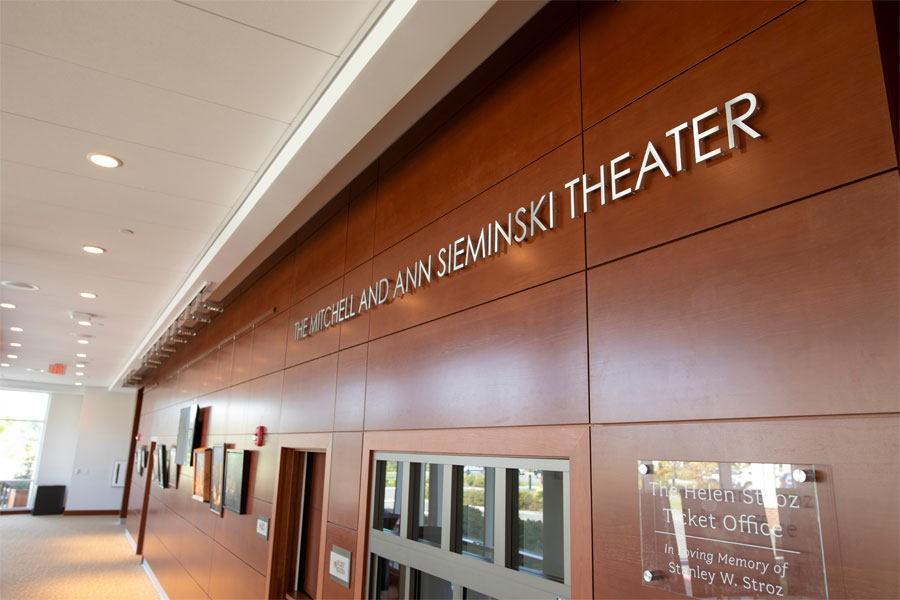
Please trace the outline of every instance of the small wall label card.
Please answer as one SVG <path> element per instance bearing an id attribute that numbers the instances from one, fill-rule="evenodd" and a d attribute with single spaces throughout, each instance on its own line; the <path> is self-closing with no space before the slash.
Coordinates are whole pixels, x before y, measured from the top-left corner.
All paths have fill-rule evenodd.
<path id="1" fill-rule="evenodd" d="M 817 483 L 823 476 L 814 465 L 755 463 L 698 462 L 668 460 L 638 460 L 638 465 L 643 585 L 696 598 L 828 598 L 828 592 L 822 545 Z"/>

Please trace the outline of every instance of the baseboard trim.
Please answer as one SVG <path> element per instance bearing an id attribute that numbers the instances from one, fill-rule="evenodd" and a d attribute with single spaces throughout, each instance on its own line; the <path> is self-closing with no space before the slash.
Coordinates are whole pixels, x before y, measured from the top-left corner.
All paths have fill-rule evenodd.
<path id="1" fill-rule="evenodd" d="M 142 565 L 152 584 L 156 590 L 162 600 L 170 600 L 160 583 L 155 576 L 149 564 L 146 559 L 142 559 Z"/>
<path id="2" fill-rule="evenodd" d="M 28 509 L 10 509 L 6 510 L 0 511 L 0 515 L 5 515 L 26 514 L 30 514 L 32 510 Z"/>
<path id="3" fill-rule="evenodd" d="M 124 532 L 127 540 L 131 546 L 135 553 L 137 553 L 137 546 L 135 541 L 130 533 L 126 528 Z"/>
<path id="4" fill-rule="evenodd" d="M 63 513 L 64 516 L 84 516 L 107 515 L 118 515 L 120 511 L 116 510 L 65 510 Z"/>

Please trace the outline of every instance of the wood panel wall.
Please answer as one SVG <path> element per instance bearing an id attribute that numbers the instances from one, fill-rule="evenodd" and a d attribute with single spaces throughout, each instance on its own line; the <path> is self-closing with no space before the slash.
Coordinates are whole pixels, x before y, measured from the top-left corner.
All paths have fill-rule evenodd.
<path id="1" fill-rule="evenodd" d="M 378 450 L 535 453 L 567 456 L 585 473 L 571 493 L 584 518 L 573 524 L 574 590 L 579 597 L 647 597 L 652 591 L 640 585 L 640 548 L 635 460 L 649 455 L 690 460 L 789 462 L 829 465 L 834 507 L 823 519 L 830 590 L 834 598 L 893 597 L 898 593 L 898 396 L 898 160 L 873 6 L 865 2 L 551 3 L 297 233 L 228 299 L 226 311 L 162 367 L 146 388 L 139 430 L 144 441 L 175 444 L 180 408 L 197 403 L 205 416 L 204 444 L 224 443 L 252 450 L 248 514 L 218 516 L 190 497 L 192 469 L 182 468 L 178 489 L 162 489 L 133 473 L 127 528 L 136 536 L 144 487 L 151 485 L 143 553 L 171 598 L 260 598 L 266 595 L 271 545 L 254 534 L 257 515 L 272 516 L 281 446 L 327 451 L 320 564 L 333 543 L 355 550 L 354 586 L 347 591 L 319 572 L 324 597 L 360 597 L 364 592 L 362 562 L 371 453 Z M 292 323 L 407 266 L 552 190 L 560 202 L 559 227 L 349 321 L 298 342 Z M 762 110 L 748 123 L 764 134 L 728 153 L 724 129 L 706 140 L 707 148 L 725 147 L 724 156 L 675 171 L 672 141 L 664 132 L 746 91 L 757 95 Z M 613 158 L 630 151 L 623 186 L 634 187 L 647 141 L 661 149 L 673 177 L 654 171 L 644 189 L 570 220 L 566 183 L 584 173 L 596 181 Z M 265 447 L 253 447 L 251 434 L 259 424 L 268 430 Z M 554 437 L 579 441 L 552 451 Z M 539 444 L 515 444 L 530 434 Z"/>

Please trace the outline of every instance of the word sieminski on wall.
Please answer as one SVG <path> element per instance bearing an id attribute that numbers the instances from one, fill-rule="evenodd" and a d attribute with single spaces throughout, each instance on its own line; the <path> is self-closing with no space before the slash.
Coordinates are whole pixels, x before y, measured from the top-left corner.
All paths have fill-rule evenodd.
<path id="1" fill-rule="evenodd" d="M 633 172 L 622 163 L 635 157 L 628 151 L 610 160 L 607 174 L 606 164 L 600 165 L 598 181 L 594 182 L 585 173 L 569 181 L 562 186 L 569 192 L 560 198 L 552 191 L 509 213 L 500 220 L 491 220 L 477 233 L 461 237 L 399 271 L 394 279 L 383 277 L 357 294 L 352 294 L 294 323 L 294 339 L 299 340 L 354 317 L 430 283 L 433 278 L 441 279 L 498 253 L 502 253 L 514 243 L 519 244 L 542 232 L 556 229 L 559 225 L 559 208 L 566 205 L 571 220 L 591 211 L 598 200 L 600 207 L 645 189 L 648 180 L 657 170 L 665 179 L 674 176 L 660 150 L 648 140 L 634 188 L 626 187 L 622 180 Z M 670 129 L 665 134 L 671 141 L 675 159 L 675 172 L 685 172 L 689 154 L 696 165 L 725 154 L 723 148 L 707 149 L 705 140 L 720 131 L 720 125 L 710 127 L 704 122 L 722 112 L 719 107 L 715 107 Z M 754 93 L 743 93 L 725 102 L 724 111 L 729 151 L 739 148 L 739 129 L 754 139 L 762 135 L 746 123 L 759 111 L 759 104 Z M 746 105 L 740 115 L 735 114 L 737 105 Z M 685 151 L 683 147 L 686 140 L 693 145 Z"/>

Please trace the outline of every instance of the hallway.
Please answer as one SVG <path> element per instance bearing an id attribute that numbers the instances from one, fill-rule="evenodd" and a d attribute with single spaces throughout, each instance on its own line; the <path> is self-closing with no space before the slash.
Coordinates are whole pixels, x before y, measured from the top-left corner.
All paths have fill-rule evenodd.
<path id="1" fill-rule="evenodd" d="M 3 516 L 0 520 L 0 596 L 6 600 L 21 600 L 37 598 L 44 600 L 92 600 L 119 599 L 126 596 L 134 600 L 157 600 L 159 596 L 141 565 L 141 558 L 135 555 L 126 538 L 124 526 L 119 524 L 117 516 L 34 516 L 24 514 Z"/>

